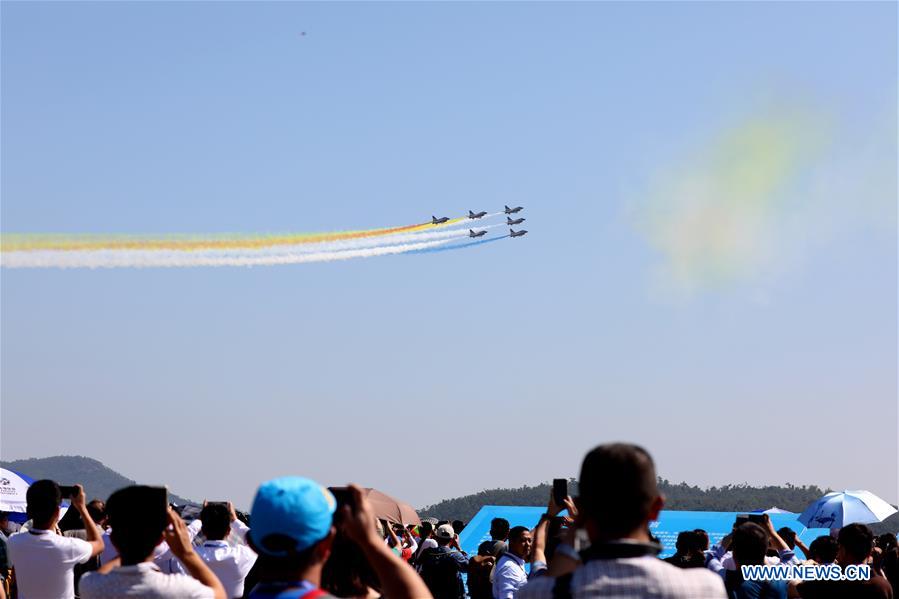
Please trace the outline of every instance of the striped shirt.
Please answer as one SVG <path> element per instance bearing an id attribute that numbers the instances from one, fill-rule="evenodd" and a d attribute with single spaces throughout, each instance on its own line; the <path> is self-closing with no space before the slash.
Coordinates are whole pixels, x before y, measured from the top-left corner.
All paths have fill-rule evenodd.
<path id="1" fill-rule="evenodd" d="M 727 599 L 722 578 L 705 569 L 680 569 L 653 556 L 642 556 L 613 559 L 598 559 L 589 561 L 574 572 L 570 585 L 571 595 L 574 599 L 608 597 L 618 599 Z M 519 590 L 518 599 L 552 599 L 556 578 L 542 577 L 530 581 Z"/>

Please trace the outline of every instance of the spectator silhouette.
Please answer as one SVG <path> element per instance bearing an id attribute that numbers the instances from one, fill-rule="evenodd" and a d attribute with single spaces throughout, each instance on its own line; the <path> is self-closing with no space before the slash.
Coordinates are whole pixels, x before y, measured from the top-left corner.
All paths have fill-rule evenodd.
<path id="1" fill-rule="evenodd" d="M 579 481 L 580 496 L 576 499 L 579 526 L 585 531 L 591 543 L 590 547 L 580 553 L 584 563 L 571 572 L 557 577 L 545 576 L 530 581 L 519 592 L 520 599 L 544 599 L 591 596 L 642 599 L 649 596 L 665 599 L 694 598 L 715 599 L 725 597 L 722 579 L 703 569 L 679 569 L 656 558 L 661 547 L 650 542 L 648 523 L 657 519 L 665 500 L 658 491 L 656 474 L 652 458 L 645 450 L 634 445 L 618 443 L 599 446 L 587 454 L 582 465 Z"/>

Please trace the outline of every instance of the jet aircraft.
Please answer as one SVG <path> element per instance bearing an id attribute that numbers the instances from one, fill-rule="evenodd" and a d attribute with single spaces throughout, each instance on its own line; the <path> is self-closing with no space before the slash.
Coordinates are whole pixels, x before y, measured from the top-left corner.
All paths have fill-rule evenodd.
<path id="1" fill-rule="evenodd" d="M 523 236 L 529 232 L 527 230 L 523 230 L 517 231 L 517 232 L 510 228 L 510 237 L 514 238 L 515 237 L 519 237 Z"/>
<path id="2" fill-rule="evenodd" d="M 469 214 L 468 218 L 471 219 L 479 219 L 485 216 L 486 216 L 487 212 L 486 211 L 482 211 L 477 213 L 475 213 L 470 210 L 469 209 Z"/>
<path id="3" fill-rule="evenodd" d="M 475 232 L 474 230 L 470 229 L 469 232 L 470 232 L 469 237 L 474 238 L 480 237 L 484 236 L 487 232 L 487 230 L 483 230 Z"/>
<path id="4" fill-rule="evenodd" d="M 449 219 L 449 217 L 442 217 L 438 219 L 437 217 L 432 215 L 432 219 L 431 224 L 436 225 L 446 223 Z"/>
<path id="5" fill-rule="evenodd" d="M 507 218 L 507 225 L 511 226 L 513 225 L 517 225 L 523 223 L 526 219 L 524 218 L 512 219 L 508 217 Z"/>
<path id="6" fill-rule="evenodd" d="M 520 212 L 523 208 L 524 207 L 520 206 L 514 208 L 510 208 L 508 205 L 504 206 L 505 210 L 505 214 L 512 214 Z"/>

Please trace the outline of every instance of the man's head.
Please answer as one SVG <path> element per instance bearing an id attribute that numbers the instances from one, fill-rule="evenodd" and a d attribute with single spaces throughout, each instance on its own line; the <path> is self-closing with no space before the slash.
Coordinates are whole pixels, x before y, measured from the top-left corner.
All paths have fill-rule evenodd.
<path id="1" fill-rule="evenodd" d="M 697 534 L 693 531 L 683 531 L 678 534 L 676 541 L 676 553 L 679 555 L 686 555 L 696 550 L 698 543 Z"/>
<path id="2" fill-rule="evenodd" d="M 32 483 L 28 488 L 26 493 L 27 515 L 33 522 L 34 527 L 38 529 L 52 529 L 59 517 L 59 507 L 61 500 L 60 488 L 56 482 L 48 479 L 43 479 Z"/>
<path id="3" fill-rule="evenodd" d="M 454 520 L 452 523 L 453 528 L 456 534 L 459 534 L 463 530 L 465 525 L 463 521 L 459 520 Z"/>
<path id="4" fill-rule="evenodd" d="M 758 524 L 751 522 L 747 522 L 737 527 L 734 531 L 732 548 L 734 560 L 738 565 L 763 565 L 769 540 L 767 531 Z"/>
<path id="5" fill-rule="evenodd" d="M 883 551 L 887 551 L 897 546 L 897 538 L 895 534 L 891 533 L 883 533 L 877 537 L 876 542 L 876 546 L 880 547 Z M 2 524 L 2 516 L 0 516 L 0 524 Z"/>
<path id="6" fill-rule="evenodd" d="M 809 546 L 809 557 L 820 564 L 832 564 L 836 559 L 839 546 L 836 539 L 829 535 L 825 535 L 815 538 Z"/>
<path id="7" fill-rule="evenodd" d="M 450 524 L 442 524 L 437 527 L 434 533 L 434 537 L 439 546 L 446 546 L 450 544 L 455 537 L 455 532 L 453 528 Z"/>
<path id="8" fill-rule="evenodd" d="M 299 477 L 288 476 L 264 482 L 258 489 L 252 506 L 251 515 L 252 528 L 249 534 L 249 542 L 259 556 L 261 570 L 269 579 L 289 579 L 303 572 L 314 571 L 313 578 L 320 576 L 320 570 L 328 557 L 334 535 L 332 521 L 336 506 L 336 500 L 328 490 L 311 480 Z"/>
<path id="9" fill-rule="evenodd" d="M 783 527 L 777 530 L 778 535 L 784 540 L 790 549 L 794 549 L 796 544 L 796 532 L 788 527 Z"/>
<path id="10" fill-rule="evenodd" d="M 838 537 L 838 547 L 837 562 L 842 566 L 854 564 L 861 564 L 865 562 L 871 553 L 873 548 L 874 535 L 870 529 L 864 524 L 850 524 L 840 529 Z"/>
<path id="11" fill-rule="evenodd" d="M 425 540 L 431 536 L 433 532 L 433 527 L 432 523 L 428 522 L 423 522 L 419 527 L 419 535 L 421 540 Z"/>
<path id="12" fill-rule="evenodd" d="M 131 486 L 116 491 L 110 496 L 106 506 L 109 524 L 112 528 L 110 539 L 118 551 L 124 565 L 133 565 L 144 561 L 152 554 L 154 549 L 162 540 L 163 532 L 168 525 L 168 519 L 165 503 L 159 503 L 153 487 Z"/>
<path id="13" fill-rule="evenodd" d="M 105 525 L 107 517 L 106 510 L 106 506 L 105 502 L 99 499 L 94 499 L 87 504 L 86 506 L 88 513 L 93 521 L 101 527 Z"/>
<path id="14" fill-rule="evenodd" d="M 704 551 L 709 549 L 709 542 L 710 542 L 708 533 L 702 529 L 695 529 L 694 532 L 696 534 L 697 546 L 700 551 Z"/>
<path id="15" fill-rule="evenodd" d="M 495 541 L 505 541 L 508 537 L 510 530 L 510 524 L 508 520 L 504 518 L 494 518 L 491 522 L 490 531 L 491 539 Z"/>
<path id="16" fill-rule="evenodd" d="M 525 560 L 529 559 L 531 552 L 533 540 L 530 531 L 527 527 L 517 526 L 510 530 L 509 535 L 508 548 L 509 552 Z"/>
<path id="17" fill-rule="evenodd" d="M 209 540 L 217 541 L 226 539 L 231 530 L 231 514 L 227 504 L 221 503 L 208 503 L 203 507 L 199 516 L 202 523 L 202 531 L 204 536 Z"/>
<path id="18" fill-rule="evenodd" d="M 665 502 L 658 490 L 654 464 L 649 454 L 642 448 L 632 444 L 617 443 L 598 446 L 585 456 L 580 473 L 578 505 L 580 518 L 592 541 L 626 538 L 648 540 L 648 523 L 656 519 Z"/>

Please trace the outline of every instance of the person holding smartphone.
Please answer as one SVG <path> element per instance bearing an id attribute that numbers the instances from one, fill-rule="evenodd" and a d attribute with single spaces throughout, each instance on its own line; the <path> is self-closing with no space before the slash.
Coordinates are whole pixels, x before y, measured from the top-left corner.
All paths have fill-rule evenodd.
<path id="1" fill-rule="evenodd" d="M 60 512 L 59 506 L 63 497 L 60 486 L 52 480 L 39 480 L 32 484 L 26 492 L 27 512 L 34 525 L 26 532 L 21 532 L 10 537 L 8 544 L 9 557 L 15 571 L 20 599 L 41 599 L 49 597 L 64 599 L 75 599 L 74 571 L 75 565 L 85 563 L 100 553 L 104 547 L 101 535 L 86 507 L 84 489 L 79 485 L 66 488 L 73 509 L 77 510 L 85 524 L 86 540 L 62 536 L 55 532 Z"/>
<path id="2" fill-rule="evenodd" d="M 195 551 L 186 525 L 167 503 L 167 489 L 163 487 L 152 487 L 135 485 L 118 490 L 111 495 L 107 503 L 107 511 L 112 529 L 109 537 L 120 554 L 117 559 L 102 566 L 99 571 L 86 574 L 81 578 L 80 591 L 82 599 L 104 599 L 108 597 L 131 597 L 197 599 L 227 599 L 224 588 L 216 576 Z M 163 574 L 153 562 L 154 549 L 164 541 L 190 574 Z"/>

